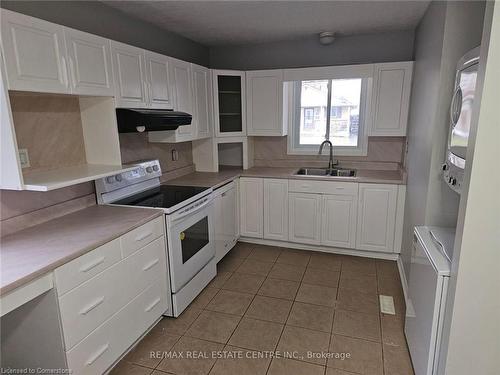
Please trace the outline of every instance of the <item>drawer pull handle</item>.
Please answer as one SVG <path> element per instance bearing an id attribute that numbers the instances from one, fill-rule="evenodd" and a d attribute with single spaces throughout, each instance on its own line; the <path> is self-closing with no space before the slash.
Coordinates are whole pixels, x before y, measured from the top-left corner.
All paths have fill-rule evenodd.
<path id="1" fill-rule="evenodd" d="M 159 259 L 158 258 L 156 259 L 155 260 L 151 262 L 147 265 L 143 267 L 143 271 L 146 271 L 150 269 L 154 266 L 159 262 Z"/>
<path id="2" fill-rule="evenodd" d="M 90 358 L 89 359 L 86 363 L 87 367 L 91 365 L 101 356 L 109 349 L 109 344 L 105 344 L 103 347 Z"/>
<path id="3" fill-rule="evenodd" d="M 150 311 L 161 301 L 160 297 L 158 297 L 154 302 L 145 309 L 145 312 L 149 312 Z"/>
<path id="4" fill-rule="evenodd" d="M 346 188 L 342 187 L 337 187 L 334 189 L 339 190 L 343 190 Z"/>
<path id="5" fill-rule="evenodd" d="M 153 232 L 151 231 L 147 233 L 140 236 L 136 238 L 135 239 L 136 242 L 139 242 L 151 236 L 152 234 L 153 236 Z"/>
<path id="6" fill-rule="evenodd" d="M 105 261 L 105 256 L 102 256 L 93 262 L 84 266 L 83 265 L 80 269 L 81 272 L 87 272 L 101 264 Z"/>
<path id="7" fill-rule="evenodd" d="M 79 312 L 81 316 L 82 315 L 85 315 L 98 306 L 103 303 L 105 298 L 104 299 L 104 296 L 99 298 L 89 305 Z"/>

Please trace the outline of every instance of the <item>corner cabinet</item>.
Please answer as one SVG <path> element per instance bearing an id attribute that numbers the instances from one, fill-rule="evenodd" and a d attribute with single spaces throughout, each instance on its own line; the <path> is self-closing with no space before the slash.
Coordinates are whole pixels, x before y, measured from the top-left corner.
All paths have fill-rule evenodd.
<path id="1" fill-rule="evenodd" d="M 392 63 L 374 64 L 374 73 L 371 115 L 372 119 L 371 128 L 369 135 L 374 136 L 406 136 L 409 107 L 413 67 L 413 62 L 398 62 Z"/>
<path id="2" fill-rule="evenodd" d="M 359 184 L 359 191 L 356 248 L 362 250 L 389 252 L 393 252 L 394 250 L 398 196 L 398 185 L 378 184 Z"/>
<path id="3" fill-rule="evenodd" d="M 215 133 L 216 137 L 225 137 L 244 136 L 247 134 L 246 129 L 246 102 L 245 98 L 246 90 L 245 72 L 228 70 L 213 70 L 212 75 L 213 91 L 214 119 Z"/>
<path id="4" fill-rule="evenodd" d="M 250 136 L 283 136 L 287 135 L 287 128 L 283 121 L 283 98 L 284 94 L 283 87 L 283 70 L 262 70 L 260 71 L 250 71 L 246 72 L 246 94 L 247 134 Z"/>
<path id="5" fill-rule="evenodd" d="M 240 232 L 241 236 L 257 238 L 263 238 L 264 231 L 263 218 L 263 178 L 254 178 L 240 177 Z"/>

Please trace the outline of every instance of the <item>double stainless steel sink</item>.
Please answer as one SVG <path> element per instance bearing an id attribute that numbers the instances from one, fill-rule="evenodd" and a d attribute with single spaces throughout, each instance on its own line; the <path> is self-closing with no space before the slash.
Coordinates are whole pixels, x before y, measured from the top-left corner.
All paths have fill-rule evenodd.
<path id="1" fill-rule="evenodd" d="M 356 170 L 352 169 L 336 168 L 331 169 L 327 168 L 301 168 L 294 174 L 297 175 L 311 176 L 334 177 L 356 177 Z"/>

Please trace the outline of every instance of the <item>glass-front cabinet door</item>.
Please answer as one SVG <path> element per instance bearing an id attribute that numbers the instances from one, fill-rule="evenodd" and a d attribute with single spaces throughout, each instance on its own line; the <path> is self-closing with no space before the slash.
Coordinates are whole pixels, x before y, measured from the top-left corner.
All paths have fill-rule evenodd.
<path id="1" fill-rule="evenodd" d="M 246 121 L 245 100 L 244 96 L 245 92 L 245 72 L 226 70 L 213 70 L 213 77 L 214 99 L 216 137 L 233 136 L 242 136 L 246 135 Z"/>

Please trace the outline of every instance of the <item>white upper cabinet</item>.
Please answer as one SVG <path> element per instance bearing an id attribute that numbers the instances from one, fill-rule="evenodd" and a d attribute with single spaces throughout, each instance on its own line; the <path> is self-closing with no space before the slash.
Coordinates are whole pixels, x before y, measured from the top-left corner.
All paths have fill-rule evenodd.
<path id="1" fill-rule="evenodd" d="M 292 242 L 319 245 L 321 241 L 321 194 L 295 193 L 289 193 L 289 240 Z"/>
<path id="2" fill-rule="evenodd" d="M 111 63 L 110 40 L 72 29 L 64 28 L 64 32 L 66 43 L 72 94 L 89 95 L 113 96 L 114 92 L 113 77 Z"/>
<path id="3" fill-rule="evenodd" d="M 321 241 L 323 245 L 347 248 L 354 248 L 356 237 L 357 205 L 358 195 L 323 195 L 322 202 L 323 211 Z"/>
<path id="4" fill-rule="evenodd" d="M 396 225 L 396 216 L 398 192 L 398 185 L 376 184 L 359 184 L 359 193 L 358 214 L 356 248 L 362 250 L 389 252 L 394 252 L 394 241 Z"/>
<path id="5" fill-rule="evenodd" d="M 247 134 L 250 136 L 283 136 L 287 134 L 287 130 L 283 122 L 283 70 L 264 70 L 262 71 L 252 71 L 246 72 L 246 94 Z"/>
<path id="6" fill-rule="evenodd" d="M 174 105 L 172 97 L 172 86 L 170 82 L 170 59 L 166 56 L 149 51 L 145 51 L 146 71 L 149 103 L 152 108 L 167 109 L 172 109 Z"/>
<path id="7" fill-rule="evenodd" d="M 399 62 L 395 63 L 374 64 L 374 74 L 372 104 L 372 121 L 370 135 L 375 136 L 406 136 L 413 67 L 413 62 Z"/>
<path id="8" fill-rule="evenodd" d="M 111 41 L 113 68 L 115 80 L 115 89 L 116 103 L 118 107 L 129 107 L 133 108 L 144 107 L 148 106 L 148 100 L 147 93 L 149 90 L 147 82 L 146 67 L 144 53 L 142 49 L 117 42 Z"/>
<path id="9" fill-rule="evenodd" d="M 260 238 L 263 238 L 263 178 L 248 178 L 242 177 L 240 180 L 240 232 L 241 236 Z"/>
<path id="10" fill-rule="evenodd" d="M 195 138 L 198 139 L 207 138 L 212 135 L 213 121 L 212 92 L 210 70 L 202 66 L 191 64 L 192 68 L 193 86 L 193 94 L 195 105 L 194 117 L 193 121 L 195 124 L 197 132 Z"/>
<path id="11" fill-rule="evenodd" d="M 246 102 L 245 97 L 246 93 L 245 84 L 245 72 L 229 70 L 212 70 L 213 89 L 214 123 L 216 137 L 225 137 L 244 136 L 247 134 L 246 129 Z"/>
<path id="12" fill-rule="evenodd" d="M 287 241 L 288 239 L 288 180 L 284 179 L 264 179 L 264 238 L 269 239 Z"/>
<path id="13" fill-rule="evenodd" d="M 12 90 L 33 91 L 56 93 L 70 93 L 63 28 L 62 26 L 2 9 L 1 18 L 2 43 L 4 51 L 8 81 L 8 88 Z"/>

